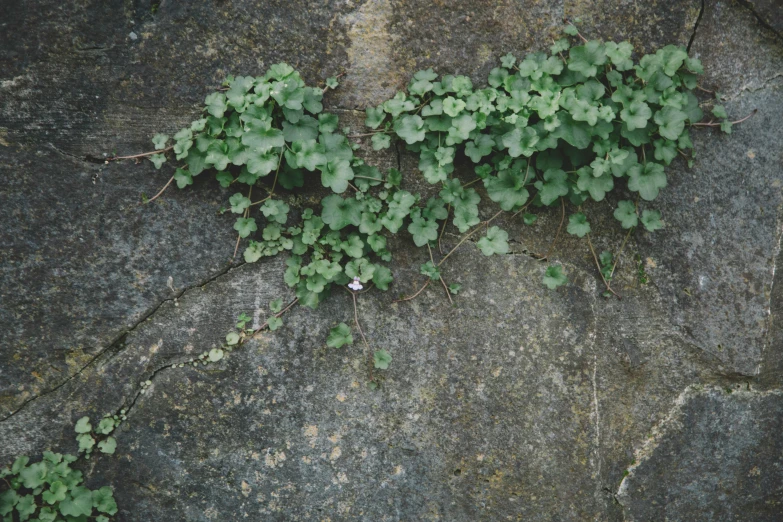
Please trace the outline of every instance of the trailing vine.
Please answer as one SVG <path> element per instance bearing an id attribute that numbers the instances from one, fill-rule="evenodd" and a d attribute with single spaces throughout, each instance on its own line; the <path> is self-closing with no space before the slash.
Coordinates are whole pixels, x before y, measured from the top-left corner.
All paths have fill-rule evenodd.
<path id="1" fill-rule="evenodd" d="M 380 105 L 366 109 L 367 132 L 350 135 L 350 128 L 341 129 L 337 115 L 323 113 L 323 93 L 338 86 L 337 77 L 328 79 L 324 88 L 308 87 L 295 69 L 284 63 L 274 65 L 261 77 L 228 77 L 223 88 L 205 97 L 205 115 L 171 137 L 159 134 L 154 137 L 155 153 L 146 154 L 158 169 L 173 158 L 177 166 L 171 180 L 181 189 L 193 184 L 193 178 L 210 170 L 223 188 L 236 188 L 225 209 L 237 215 L 235 256 L 243 238 L 248 240 L 243 255 L 247 263 L 286 252 L 285 282 L 294 289 L 298 303 L 315 309 L 334 287 L 343 287 L 354 295 L 373 287 L 385 292 L 393 280 L 387 238 L 404 230 L 417 247 L 427 248 L 430 259 L 419 267 L 424 279 L 416 292 L 397 301 L 414 299 L 432 283 L 441 284 L 450 302 L 460 289 L 459 284 L 447 284 L 441 265 L 468 239 L 483 231 L 476 245 L 485 256 L 508 253 L 508 233 L 492 222 L 505 212 L 521 215 L 526 226 L 535 223 L 534 209 L 552 206 L 561 207 L 561 223 L 548 251 L 537 256 L 547 261 L 566 221 L 566 201 L 576 210 L 567 218 L 566 232 L 585 239 L 606 289 L 603 295 L 621 297 L 610 285 L 621 254 L 632 232 L 640 225 L 650 233 L 665 226 L 660 211 L 648 206 L 667 185 L 666 167 L 681 154 L 691 167 L 694 156 L 689 130 L 692 126 L 716 126 L 730 134 L 732 125 L 723 106 L 715 105 L 711 112 L 718 121 L 701 122 L 704 114 L 694 93 L 703 66 L 682 47 L 669 45 L 634 62 L 632 44 L 586 40 L 572 24 L 565 26 L 565 37 L 553 42 L 548 52 L 533 52 L 520 59 L 508 53 L 489 74 L 487 87 L 477 88 L 467 76 L 439 76 L 431 69 L 416 72 L 406 89 Z M 374 150 L 386 149 L 396 140 L 418 156 L 418 169 L 426 181 L 440 188 L 436 195 L 426 199 L 401 187 L 402 173 L 395 168 L 383 173 L 353 154 L 361 145 L 348 140 L 369 137 Z M 608 193 L 625 188 L 635 197 L 619 201 L 613 215 L 627 233 L 618 253 L 595 251 L 590 235 L 592 228 L 583 210 L 588 200 L 603 201 Z M 319 185 L 332 191 L 316 207 L 292 208 L 292 196 L 301 187 Z M 552 290 L 568 282 L 561 265 L 551 264 L 544 273 L 542 283 Z M 479 184 L 500 211 L 482 222 L 479 217 L 480 192 L 472 185 Z M 464 183 L 455 176 L 455 163 L 461 155 L 474 164 L 475 179 Z M 454 248 L 444 254 L 440 240 L 448 224 L 464 235 Z M 329 346 L 338 347 L 353 341 L 344 322 L 329 333 Z M 375 368 L 388 367 L 387 352 L 374 353 Z M 355 325 L 367 344 L 355 313 Z"/>

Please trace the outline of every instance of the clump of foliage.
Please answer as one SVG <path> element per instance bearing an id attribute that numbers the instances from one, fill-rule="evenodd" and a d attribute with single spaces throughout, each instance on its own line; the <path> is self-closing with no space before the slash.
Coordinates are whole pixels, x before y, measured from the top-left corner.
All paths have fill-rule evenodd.
<path id="1" fill-rule="evenodd" d="M 441 266 L 453 250 L 436 259 L 431 251 L 449 223 L 464 236 L 455 249 L 476 232 L 486 232 L 475 244 L 486 256 L 508 253 L 508 233 L 492 223 L 503 212 L 519 213 L 527 226 L 536 222 L 531 209 L 559 205 L 565 218 L 566 201 L 577 208 L 568 219 L 567 232 L 586 239 L 609 295 L 616 293 L 609 287 L 619 256 L 604 251 L 599 258 L 590 240 L 591 227 L 584 208 L 588 200 L 603 201 L 608 193 L 620 190 L 633 196 L 618 203 L 613 215 L 629 234 L 640 225 L 651 232 L 664 227 L 660 211 L 647 207 L 667 184 L 666 165 L 693 148 L 688 129 L 694 125 L 714 125 L 730 133 L 732 122 L 698 124 L 703 115 L 693 91 L 703 67 L 681 47 L 669 45 L 634 62 L 632 44 L 585 40 L 571 24 L 564 31 L 571 36 L 555 41 L 547 52 L 535 52 L 520 58 L 508 53 L 490 73 L 487 87 L 477 88 L 467 76 L 439 76 L 432 69 L 416 72 L 405 91 L 365 112 L 369 133 L 346 137 L 351 129 L 340 130 L 337 116 L 323 113 L 322 95 L 339 84 L 331 77 L 324 88 L 307 87 L 298 73 L 287 64 L 275 64 L 261 77 L 228 77 L 225 88 L 206 97 L 204 116 L 172 136 L 156 135 L 153 142 L 159 151 L 149 158 L 160 169 L 170 150 L 177 164 L 173 179 L 181 189 L 193 184 L 193 178 L 209 170 L 223 187 L 236 189 L 227 206 L 237 217 L 234 227 L 240 238 L 248 238 L 243 258 L 249 263 L 285 252 L 287 257 L 284 281 L 294 289 L 299 303 L 314 309 L 334 287 L 342 286 L 354 295 L 368 284 L 386 291 L 392 281 L 387 237 L 406 230 L 415 246 L 429 248 L 429 259 L 419 270 L 427 278 L 417 294 L 432 282 L 441 282 L 450 301 L 461 285 L 445 283 Z M 438 194 L 427 199 L 401 188 L 402 174 L 394 168 L 383 174 L 353 153 L 360 146 L 347 138 L 369 136 L 374 150 L 386 149 L 397 139 L 419 157 L 418 168 L 426 181 L 439 187 Z M 307 208 L 294 208 L 292 195 L 301 187 L 319 185 L 333 192 Z M 543 283 L 552 290 L 568 281 L 560 265 L 550 265 L 543 275 Z M 475 179 L 466 183 L 455 177 L 455 164 L 462 155 L 474 164 Z M 482 193 L 501 210 L 488 220 L 479 219 Z M 339 347 L 350 342 L 345 324 L 330 333 L 329 346 Z M 375 357 L 375 367 L 384 368 L 388 363 L 383 355 Z M 713 109 L 714 117 L 727 117 L 721 105 Z M 237 344 L 241 333 L 233 332 L 227 344 Z M 483 192 L 470 185 L 481 182 Z M 263 197 L 252 197 L 260 188 Z"/>
<path id="2" fill-rule="evenodd" d="M 475 165 L 475 173 L 481 180 L 490 199 L 506 211 L 517 211 L 531 204 L 535 207 L 558 205 L 563 197 L 579 208 L 589 199 L 602 202 L 608 192 L 624 186 L 644 202 L 653 201 L 667 184 L 665 169 L 679 154 L 693 148 L 687 127 L 704 116 L 692 91 L 697 85 L 697 75 L 703 72 L 699 59 L 689 58 L 683 47 L 669 46 L 642 58 L 637 65 L 632 60 L 633 48 L 628 42 L 616 43 L 591 40 L 573 46 L 566 38 L 554 42 L 549 53 L 537 52 L 520 59 L 508 53 L 490 73 L 487 88 L 475 88 L 468 77 L 448 75 L 440 78 L 430 69 L 416 73 L 404 92 L 377 107 L 367 109 L 366 125 L 379 131 L 371 137 L 375 148 L 389 147 L 392 136 L 405 142 L 407 149 L 419 155 L 419 169 L 429 183 L 442 185 L 441 199 L 453 209 L 452 224 L 462 232 L 479 223 L 480 194 L 473 188 L 464 189 L 454 175 L 455 160 L 462 153 Z M 615 215 L 625 229 L 638 225 L 638 204 L 622 200 Z M 583 212 L 571 216 L 568 231 L 581 238 L 591 230 Z M 661 227 L 660 212 L 644 209 L 642 223 L 650 232 Z"/>
<path id="3" fill-rule="evenodd" d="M 70 466 L 79 457 L 46 451 L 41 462 L 31 464 L 28 456 L 19 456 L 11 466 L 0 469 L 0 477 L 7 489 L 0 493 L 0 516 L 4 522 L 53 522 L 57 521 L 74 522 L 86 522 L 88 518 L 100 522 L 109 522 L 111 516 L 117 513 L 118 509 L 111 487 L 105 486 L 93 491 L 82 485 L 84 479 L 82 472 Z"/>

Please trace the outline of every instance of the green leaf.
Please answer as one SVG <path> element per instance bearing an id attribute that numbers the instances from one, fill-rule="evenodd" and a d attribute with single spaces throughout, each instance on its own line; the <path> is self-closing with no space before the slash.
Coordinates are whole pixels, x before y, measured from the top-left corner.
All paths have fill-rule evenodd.
<path id="1" fill-rule="evenodd" d="M 261 126 L 257 127 L 253 126 L 242 135 L 241 140 L 242 144 L 258 154 L 256 155 L 262 155 L 274 148 L 285 146 L 285 140 L 282 131 L 268 126 Z"/>
<path id="2" fill-rule="evenodd" d="M 502 141 L 503 145 L 508 148 L 509 155 L 513 158 L 523 155 L 529 157 L 538 150 L 535 147 L 539 140 L 539 136 L 531 126 L 522 128 L 516 128 L 503 136 Z"/>
<path id="3" fill-rule="evenodd" d="M 425 136 L 424 121 L 419 115 L 407 115 L 395 121 L 394 129 L 398 136 L 406 141 L 406 143 L 410 145 L 420 141 L 424 140 Z"/>
<path id="4" fill-rule="evenodd" d="M 543 278 L 543 283 L 551 290 L 553 290 L 560 286 L 564 285 L 567 281 L 567 277 L 563 274 L 561 265 L 550 265 L 547 269 Z"/>
<path id="5" fill-rule="evenodd" d="M 509 252 L 508 239 L 508 233 L 496 226 L 493 226 L 488 229 L 486 236 L 481 238 L 477 243 L 478 247 L 486 257 L 495 254 L 505 254 Z"/>
<path id="6" fill-rule="evenodd" d="M 590 225 L 587 221 L 586 216 L 582 213 L 577 213 L 570 216 L 569 221 L 567 228 L 567 232 L 578 237 L 583 237 L 591 231 Z"/>
<path id="7" fill-rule="evenodd" d="M 47 475 L 47 465 L 43 462 L 39 462 L 23 469 L 19 474 L 20 479 L 26 488 L 33 489 L 37 488 L 43 484 Z"/>
<path id="8" fill-rule="evenodd" d="M 16 505 L 16 509 L 19 515 L 20 522 L 24 522 L 34 513 L 37 508 L 34 497 L 33 495 L 28 494 L 20 497 Z"/>
<path id="9" fill-rule="evenodd" d="M 547 206 L 551 204 L 559 198 L 568 194 L 567 174 L 560 169 L 547 169 L 544 174 L 544 181 L 536 181 L 535 186 L 539 191 L 540 198 L 542 203 Z"/>
<path id="10" fill-rule="evenodd" d="M 579 177 L 577 182 L 577 186 L 580 191 L 588 192 L 594 201 L 602 201 L 605 197 L 606 193 L 612 190 L 614 186 L 613 176 L 609 173 L 607 173 L 595 178 L 589 167 L 583 167 L 577 171 Z"/>
<path id="11" fill-rule="evenodd" d="M 588 42 L 584 45 L 571 48 L 569 54 L 568 69 L 574 71 L 578 72 L 588 77 L 596 76 L 598 70 L 598 66 L 603 65 L 606 61 L 605 47 L 601 42 L 593 40 Z"/>
<path id="12" fill-rule="evenodd" d="M 643 167 L 639 164 L 635 165 L 629 169 L 628 173 L 630 178 L 628 182 L 628 187 L 630 191 L 638 192 L 643 199 L 649 201 L 653 200 L 657 197 L 659 190 L 667 185 L 667 179 L 662 165 L 653 162 L 649 162 Z"/>
<path id="13" fill-rule="evenodd" d="M 462 284 L 452 283 L 454 284 L 449 284 L 448 287 L 449 292 L 453 295 L 458 295 L 462 288 Z"/>
<path id="14" fill-rule="evenodd" d="M 157 150 L 165 149 L 169 139 L 168 135 L 158 133 L 153 137 L 152 142 Z"/>
<path id="15" fill-rule="evenodd" d="M 451 96 L 449 96 L 442 100 L 442 106 L 443 112 L 449 116 L 454 117 L 458 116 L 465 108 L 466 104 L 463 100 L 457 99 Z"/>
<path id="16" fill-rule="evenodd" d="M 392 356 L 385 350 L 381 349 L 374 352 L 373 358 L 374 362 L 374 367 L 378 369 L 387 370 L 392 360 Z"/>
<path id="17" fill-rule="evenodd" d="M 237 214 L 241 214 L 251 205 L 251 200 L 246 197 L 240 193 L 236 193 L 229 198 L 229 202 L 231 206 L 231 211 Z"/>
<path id="18" fill-rule="evenodd" d="M 391 138 L 388 134 L 382 133 L 378 133 L 373 135 L 371 139 L 372 145 L 373 150 L 379 150 L 389 148 L 391 140 Z"/>
<path id="19" fill-rule="evenodd" d="M 482 158 L 492 153 L 495 144 L 494 140 L 489 136 L 484 134 L 479 134 L 473 141 L 467 142 L 465 149 L 465 154 L 475 163 L 480 162 Z"/>
<path id="20" fill-rule="evenodd" d="M 0 493 L 0 516 L 5 516 L 12 512 L 15 506 L 19 500 L 19 496 L 14 489 L 10 489 Z"/>
<path id="21" fill-rule="evenodd" d="M 68 491 L 68 487 L 58 480 L 51 483 L 49 489 L 49 490 L 43 492 L 42 497 L 44 501 L 51 505 L 57 502 L 64 500 L 66 496 L 66 492 Z"/>
<path id="22" fill-rule="evenodd" d="M 625 108 L 620 111 L 620 117 L 626 124 L 629 131 L 645 128 L 649 119 L 652 115 L 652 112 L 648 105 L 642 101 L 635 101 L 626 106 Z"/>
<path id="23" fill-rule="evenodd" d="M 321 202 L 323 210 L 321 216 L 323 222 L 329 226 L 331 230 L 340 230 L 349 225 L 359 226 L 361 220 L 362 204 L 354 198 L 344 199 L 338 195 L 334 194 L 324 198 Z"/>
<path id="24" fill-rule="evenodd" d="M 335 89 L 337 88 L 339 84 L 336 77 L 330 77 L 326 79 L 326 87 L 330 88 L 331 89 Z"/>
<path id="25" fill-rule="evenodd" d="M 662 229 L 664 225 L 660 218 L 662 217 L 660 211 L 654 210 L 644 210 L 642 214 L 641 219 L 643 225 L 648 231 L 652 232 L 656 230 Z"/>
<path id="26" fill-rule="evenodd" d="M 88 416 L 84 416 L 78 420 L 75 426 L 75 432 L 81 434 L 85 433 L 89 433 L 92 429 L 92 425 L 90 424 Z"/>
<path id="27" fill-rule="evenodd" d="M 20 472 L 26 466 L 30 459 L 26 456 L 21 456 L 16 458 L 12 466 L 11 471 L 12 474 L 16 474 Z M 89 424 L 89 417 L 85 417 L 79 421 L 86 419 L 88 426 Z M 91 425 L 87 430 L 89 432 L 91 429 Z M 77 421 L 77 427 L 79 424 Z M 77 429 L 77 433 L 79 432 Z"/>
<path id="28" fill-rule="evenodd" d="M 415 106 L 411 101 L 406 99 L 406 95 L 399 91 L 394 98 L 383 103 L 383 108 L 387 113 L 391 114 L 393 118 L 396 118 L 403 112 L 414 110 Z"/>
<path id="29" fill-rule="evenodd" d="M 354 179 L 354 172 L 347 160 L 339 159 L 334 161 L 330 161 L 321 171 L 321 181 L 323 186 L 331 189 L 336 193 L 343 193 L 348 187 L 350 180 Z"/>
<path id="30" fill-rule="evenodd" d="M 207 358 L 209 362 L 217 362 L 221 360 L 224 356 L 224 351 L 220 348 L 213 348 L 207 353 Z"/>
<path id="31" fill-rule="evenodd" d="M 166 161 L 166 159 L 165 155 L 161 154 L 156 154 L 149 156 L 149 160 L 154 164 L 155 168 L 159 170 Z"/>
<path id="32" fill-rule="evenodd" d="M 268 220 L 281 224 L 285 224 L 287 220 L 290 207 L 289 205 L 279 200 L 273 200 L 269 199 L 259 209 Z"/>
<path id="33" fill-rule="evenodd" d="M 437 281 L 440 279 L 441 275 L 439 267 L 432 262 L 428 261 L 420 266 L 420 273 L 428 277 L 433 281 Z"/>
<path id="34" fill-rule="evenodd" d="M 278 298 L 270 302 L 269 306 L 271 311 L 276 314 L 282 312 L 283 302 L 281 298 Z"/>
<path id="35" fill-rule="evenodd" d="M 426 245 L 430 241 L 436 240 L 438 236 L 438 223 L 434 220 L 429 220 L 419 217 L 414 216 L 411 223 L 408 227 L 408 232 L 412 235 L 414 243 L 419 247 Z"/>
<path id="36" fill-rule="evenodd" d="M 108 437 L 108 438 L 98 443 L 98 447 L 102 453 L 109 454 L 114 454 L 116 447 L 117 443 L 115 437 Z"/>
<path id="37" fill-rule="evenodd" d="M 174 175 L 174 179 L 176 182 L 179 189 L 182 189 L 188 186 L 193 184 L 193 180 L 191 175 L 188 171 L 177 168 Z"/>
<path id="38" fill-rule="evenodd" d="M 273 152 L 262 154 L 254 152 L 249 155 L 247 162 L 247 168 L 248 172 L 256 176 L 262 177 L 267 175 L 276 169 L 281 159 L 281 156 Z"/>
<path id="39" fill-rule="evenodd" d="M 360 259 L 355 259 L 345 264 L 344 272 L 349 278 L 354 278 L 358 277 L 362 283 L 367 283 L 373 278 L 376 266 L 365 258 Z"/>
<path id="40" fill-rule="evenodd" d="M 317 120 L 309 116 L 304 116 L 295 123 L 284 121 L 282 125 L 283 129 L 282 132 L 285 141 L 293 143 L 294 142 L 301 142 L 311 140 L 315 140 L 319 135 L 318 129 L 319 125 Z"/>
<path id="41" fill-rule="evenodd" d="M 99 423 L 95 430 L 96 433 L 106 435 L 110 434 L 115 428 L 115 420 L 111 417 L 104 417 Z"/>
<path id="42" fill-rule="evenodd" d="M 503 67 L 507 69 L 511 69 L 515 64 L 516 62 L 516 58 L 510 53 L 509 53 L 504 56 L 500 58 L 501 63 Z"/>
<path id="43" fill-rule="evenodd" d="M 295 153 L 297 166 L 312 171 L 326 164 L 327 160 L 324 147 L 313 139 L 305 141 L 293 143 L 292 149 Z"/>
<path id="44" fill-rule="evenodd" d="M 222 118 L 227 109 L 226 96 L 220 92 L 215 92 L 208 95 L 205 100 L 205 108 L 209 114 L 217 118 Z"/>
<path id="45" fill-rule="evenodd" d="M 253 232 L 257 231 L 257 226 L 254 218 L 243 218 L 239 217 L 236 221 L 233 228 L 237 231 L 240 237 L 245 238 L 249 236 Z"/>
<path id="46" fill-rule="evenodd" d="M 727 120 L 722 122 L 721 123 L 720 128 L 722 132 L 726 133 L 727 134 L 731 134 L 732 130 L 732 122 L 731 122 Z"/>
<path id="47" fill-rule="evenodd" d="M 82 515 L 90 515 L 92 512 L 93 504 L 91 491 L 85 487 L 77 486 L 70 491 L 68 496 L 64 500 L 59 503 L 59 510 L 62 515 L 78 517 Z"/>
<path id="48" fill-rule="evenodd" d="M 638 217 L 636 207 L 632 201 L 623 200 L 618 202 L 618 206 L 613 215 L 621 224 L 622 228 L 627 229 L 637 226 L 638 222 Z"/>
<path id="49" fill-rule="evenodd" d="M 109 515 L 113 515 L 117 513 L 118 507 L 114 499 L 112 487 L 104 486 L 99 489 L 92 491 L 92 504 L 99 512 L 108 514 Z"/>
<path id="50" fill-rule="evenodd" d="M 233 346 L 239 342 L 239 334 L 235 332 L 230 332 L 226 337 L 226 344 L 230 346 Z"/>
<path id="51" fill-rule="evenodd" d="M 523 220 L 524 224 L 529 226 L 533 224 L 537 220 L 537 216 L 529 213 L 525 213 L 524 215 L 523 213 Z"/>
<path id="52" fill-rule="evenodd" d="M 282 319 L 275 316 L 271 316 L 267 321 L 267 324 L 270 331 L 274 331 L 278 329 L 283 323 Z"/>
<path id="53" fill-rule="evenodd" d="M 330 329 L 327 339 L 327 346 L 334 348 L 339 348 L 347 344 L 353 344 L 353 339 L 350 328 L 346 323 L 340 323 L 335 327 Z"/>
<path id="54" fill-rule="evenodd" d="M 685 121 L 688 117 L 685 113 L 674 107 L 667 106 L 655 113 L 654 119 L 655 123 L 659 125 L 659 132 L 661 136 L 670 140 L 677 140 L 684 130 Z"/>
<path id="55" fill-rule="evenodd" d="M 387 267 L 380 265 L 376 265 L 372 280 L 376 287 L 383 291 L 386 291 L 393 280 L 392 272 Z"/>
<path id="56" fill-rule="evenodd" d="M 677 145 L 674 141 L 658 139 L 653 142 L 654 148 L 654 156 L 656 160 L 663 161 L 668 166 L 677 156 Z"/>
<path id="57" fill-rule="evenodd" d="M 385 117 L 383 106 L 382 105 L 377 107 L 368 107 L 366 110 L 366 114 L 365 125 L 373 129 L 377 129 L 383 121 Z"/>
<path id="58" fill-rule="evenodd" d="M 632 66 L 632 62 L 630 59 L 633 52 L 633 47 L 628 41 L 618 43 L 612 42 L 606 42 L 605 47 L 606 54 L 618 70 L 622 71 L 629 70 Z"/>
<path id="59" fill-rule="evenodd" d="M 498 173 L 497 177 L 489 177 L 484 180 L 484 184 L 491 200 L 497 202 L 503 210 L 509 211 L 522 206 L 526 203 L 529 197 L 529 191 L 525 187 L 527 175 L 521 171 L 507 170 L 503 170 Z M 534 174 L 529 177 L 533 178 Z"/>

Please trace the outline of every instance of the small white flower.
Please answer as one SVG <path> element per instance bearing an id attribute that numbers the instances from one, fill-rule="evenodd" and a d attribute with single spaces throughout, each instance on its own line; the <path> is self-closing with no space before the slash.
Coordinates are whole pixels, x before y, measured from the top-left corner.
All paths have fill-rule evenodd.
<path id="1" fill-rule="evenodd" d="M 354 291 L 358 291 L 363 289 L 363 287 L 360 281 L 359 277 L 354 277 L 354 278 L 353 282 L 348 284 L 349 288 Z"/>

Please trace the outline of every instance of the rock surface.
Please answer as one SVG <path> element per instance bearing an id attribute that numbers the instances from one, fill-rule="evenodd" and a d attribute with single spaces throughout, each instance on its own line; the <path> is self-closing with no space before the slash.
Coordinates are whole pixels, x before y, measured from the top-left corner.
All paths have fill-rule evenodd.
<path id="1" fill-rule="evenodd" d="M 38 0 L 23 8 L 0 4 L 0 168 L 6 181 L 0 189 L 0 461 L 49 449 L 75 452 L 75 419 L 129 409 L 114 458 L 94 458 L 86 469 L 93 485 L 112 484 L 120 507 L 119 521 L 237 520 L 779 520 L 783 507 L 783 469 L 781 439 L 783 359 L 783 275 L 777 270 L 783 226 L 783 42 L 783 16 L 772 2 L 660 1 L 631 4 L 590 0 L 555 2 L 429 2 L 398 0 L 292 2 L 203 0 L 190 2 L 113 1 L 73 3 Z M 591 255 L 581 240 L 563 237 L 555 254 L 571 283 L 553 293 L 539 284 L 545 267 L 527 254 L 546 250 L 560 220 L 559 212 L 543 213 L 534 228 L 506 220 L 513 248 L 507 256 L 485 258 L 469 242 L 452 257 L 445 275 L 465 288 L 451 308 L 436 287 L 409 303 L 391 302 L 420 283 L 417 268 L 425 254 L 402 242 L 394 263 L 394 292 L 362 294 L 358 315 L 371 346 L 388 350 L 395 359 L 378 391 L 367 390 L 367 350 L 359 343 L 335 351 L 324 346 L 328 328 L 354 318 L 351 298 L 337 293 L 316 311 L 294 307 L 282 328 L 207 368 L 172 366 L 216 345 L 242 310 L 262 323 L 269 300 L 290 297 L 278 259 L 252 265 L 230 264 L 234 246 L 230 219 L 216 214 L 229 193 L 206 180 L 142 206 L 140 197 L 154 195 L 170 176 L 147 163 L 103 163 L 103 154 L 147 151 L 154 132 L 170 132 L 195 116 L 197 104 L 229 74 L 257 74 L 278 60 L 292 63 L 312 85 L 344 70 L 342 85 L 325 102 L 355 129 L 361 128 L 362 114 L 351 110 L 378 104 L 403 86 L 419 67 L 469 75 L 480 84 L 501 54 L 541 49 L 566 17 L 580 17 L 589 36 L 631 40 L 639 51 L 671 43 L 686 45 L 706 66 L 702 86 L 722 92 L 732 118 L 759 111 L 729 136 L 707 130 L 693 134 L 698 158 L 692 170 L 675 160 L 659 205 L 668 226 L 655 234 L 635 233 L 614 282 L 623 300 L 603 300 Z M 624 237 L 607 212 L 595 210 L 596 249 L 617 249 Z M 374 163 L 401 167 L 413 183 L 415 162 L 410 156 L 374 154 Z M 639 285 L 637 255 L 652 281 Z M 141 394 L 140 381 L 153 383 Z"/>

